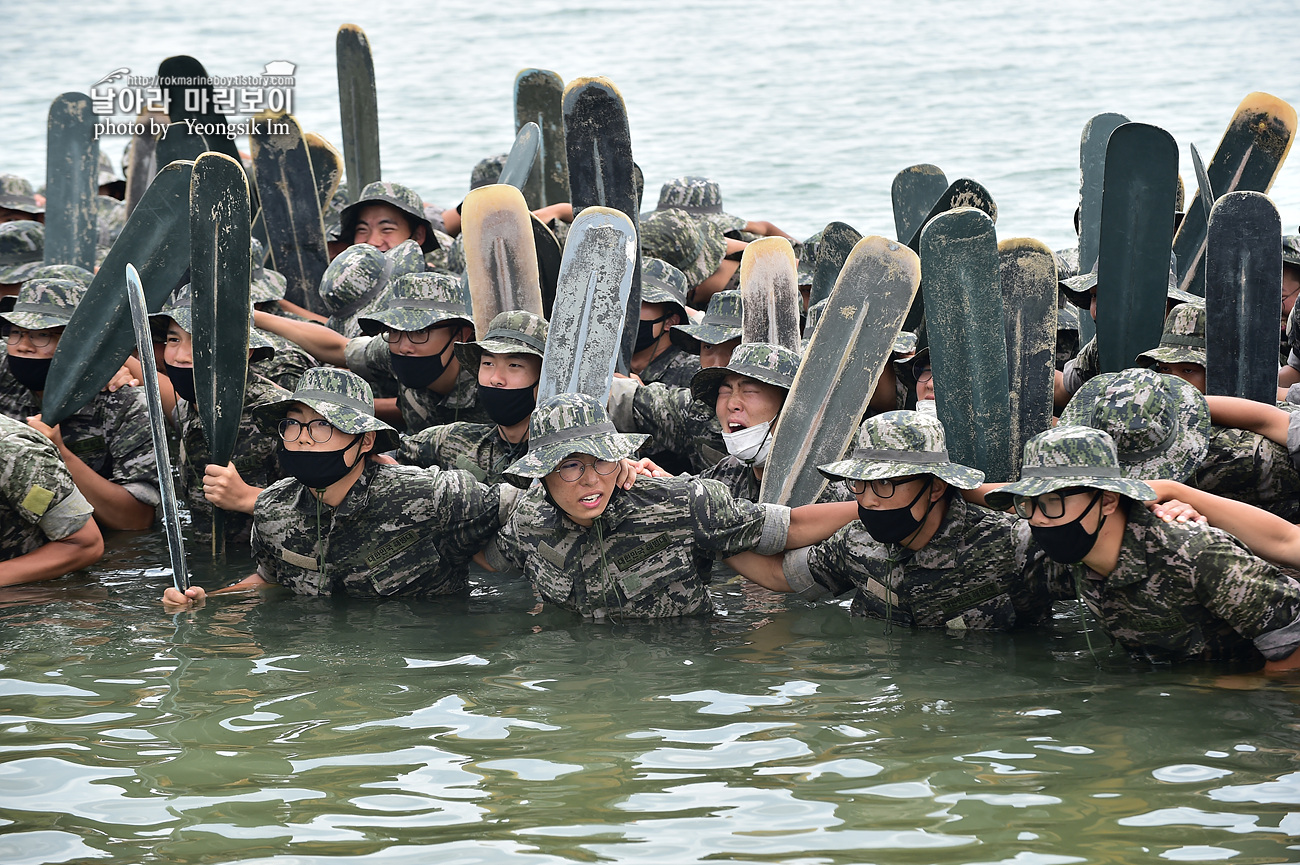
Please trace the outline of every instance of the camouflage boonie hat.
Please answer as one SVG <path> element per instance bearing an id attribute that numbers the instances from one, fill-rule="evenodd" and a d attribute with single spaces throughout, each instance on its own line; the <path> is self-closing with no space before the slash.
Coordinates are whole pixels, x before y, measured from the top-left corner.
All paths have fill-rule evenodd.
<path id="1" fill-rule="evenodd" d="M 472 170 L 470 182 L 470 191 L 474 190 L 487 185 L 497 184 L 508 158 L 508 154 L 501 154 L 484 158 L 477 163 Z"/>
<path id="2" fill-rule="evenodd" d="M 1053 256 L 1057 269 L 1058 281 L 1078 275 L 1079 262 L 1077 246 L 1053 251 Z"/>
<path id="3" fill-rule="evenodd" d="M 653 212 L 641 221 L 639 228 L 642 251 L 645 256 L 662 259 L 677 268 L 685 275 L 688 287 L 693 288 L 707 279 L 721 264 L 726 252 L 726 239 L 716 225 L 696 218 L 678 208 Z"/>
<path id="4" fill-rule="evenodd" d="M 702 343 L 716 346 L 731 340 L 740 339 L 742 335 L 741 295 L 738 290 L 716 292 L 710 299 L 706 313 L 699 324 L 686 324 L 674 325 L 670 331 L 670 341 L 687 353 L 699 356 Z"/>
<path id="5" fill-rule="evenodd" d="M 987 493 L 985 499 L 990 507 L 1003 510 L 1013 505 L 1013 496 L 1031 497 L 1071 487 L 1082 487 L 1115 492 L 1137 501 L 1150 501 L 1156 498 L 1154 491 L 1144 482 L 1123 478 L 1113 439 L 1105 431 L 1082 425 L 1060 425 L 1034 436 L 1025 443 L 1021 480 Z"/>
<path id="6" fill-rule="evenodd" d="M 1057 331 L 1067 331 L 1078 332 L 1080 327 L 1080 322 L 1078 309 L 1072 304 L 1068 304 L 1058 307 L 1057 316 Z"/>
<path id="7" fill-rule="evenodd" d="M 94 276 L 92 272 L 76 265 L 64 264 L 46 265 L 42 263 L 35 267 L 27 278 L 32 279 L 65 279 L 77 282 L 85 288 L 89 288 Z"/>
<path id="8" fill-rule="evenodd" d="M 926 346 L 910 356 L 897 358 L 891 361 L 894 369 L 895 375 L 910 388 L 915 389 L 916 381 L 916 370 L 921 366 L 930 366 L 930 348 Z"/>
<path id="9" fill-rule="evenodd" d="M 679 209 L 696 216 L 703 217 L 719 227 L 724 232 L 742 230 L 747 221 L 723 212 L 720 188 L 716 182 L 701 176 L 683 176 L 667 181 L 661 188 L 656 210 Z"/>
<path id="10" fill-rule="evenodd" d="M 31 279 L 23 283 L 19 289 L 13 309 L 0 317 L 14 326 L 29 330 L 38 330 L 66 326 L 85 292 L 85 286 L 71 279 Z"/>
<path id="11" fill-rule="evenodd" d="M 526 354 L 540 358 L 544 357 L 548 331 L 548 322 L 540 316 L 521 310 L 499 312 L 490 322 L 487 334 L 480 340 L 455 344 L 454 351 L 463 368 L 477 371 L 482 353 L 487 352 L 495 355 Z"/>
<path id="12" fill-rule="evenodd" d="M 346 183 L 340 183 L 322 212 L 322 219 L 327 241 L 340 241 L 342 232 L 341 219 L 342 212 L 349 204 L 348 194 Z"/>
<path id="13" fill-rule="evenodd" d="M 25 178 L 11 174 L 2 174 L 0 178 L 0 209 L 10 209 L 32 214 L 41 214 L 45 212 L 45 208 L 37 203 L 31 183 Z"/>
<path id="14" fill-rule="evenodd" d="M 193 334 L 192 305 L 191 285 L 187 283 L 174 292 L 159 312 L 149 316 L 150 327 L 159 328 L 166 334 L 167 320 L 171 320 L 188 333 Z M 249 328 L 249 347 L 252 352 L 250 362 L 269 359 L 275 355 L 275 345 L 259 330 L 254 326 L 250 309 Z"/>
<path id="15" fill-rule="evenodd" d="M 642 259 L 642 273 L 641 302 L 646 303 L 672 304 L 676 306 L 680 315 L 684 320 L 686 316 L 687 294 L 689 287 L 686 283 L 686 277 L 679 269 L 661 259 L 648 257 Z"/>
<path id="16" fill-rule="evenodd" d="M 358 324 L 366 335 L 374 335 L 388 329 L 410 332 L 420 331 L 438 324 L 453 323 L 474 326 L 466 306 L 459 279 L 446 274 L 430 272 L 402 274 L 392 282 L 383 306 L 358 319 Z"/>
<path id="17" fill-rule="evenodd" d="M 118 182 L 122 179 L 117 176 L 116 170 L 110 157 L 101 149 L 99 153 L 97 170 L 98 168 L 98 173 L 97 186 L 103 186 Z"/>
<path id="18" fill-rule="evenodd" d="M 253 305 L 281 300 L 285 297 L 287 286 L 287 279 L 281 274 L 265 267 L 266 254 L 260 241 L 254 237 L 250 243 L 251 270 L 250 275 L 250 300 Z"/>
<path id="19" fill-rule="evenodd" d="M 634 454 L 647 439 L 648 435 L 619 433 L 599 401 L 590 395 L 579 393 L 565 393 L 550 397 L 540 402 L 532 414 L 529 427 L 528 453 L 505 469 L 503 474 L 522 479 L 540 478 L 550 473 L 570 454 L 584 454 L 606 460 L 619 460 Z"/>
<path id="20" fill-rule="evenodd" d="M 385 254 L 372 245 L 361 243 L 346 248 L 333 259 L 322 276 L 318 291 L 322 300 L 332 313 L 336 313 L 358 300 L 380 283 L 386 281 L 385 270 Z"/>
<path id="21" fill-rule="evenodd" d="M 774 344 L 754 342 L 740 344 L 733 352 L 729 364 L 724 367 L 711 367 L 702 369 L 692 377 L 691 388 L 694 398 L 711 406 L 716 403 L 718 390 L 726 376 L 733 374 L 744 376 L 789 391 L 799 368 L 800 356 L 790 349 Z"/>
<path id="22" fill-rule="evenodd" d="M 797 249 L 798 262 L 797 269 L 798 284 L 801 288 L 805 286 L 811 286 L 815 276 L 816 266 L 816 255 L 825 229 L 819 231 L 802 242 Z"/>
<path id="23" fill-rule="evenodd" d="M 1204 300 L 1176 305 L 1166 317 L 1159 345 L 1137 356 L 1135 361 L 1139 366 L 1150 367 L 1157 363 L 1191 363 L 1206 366 L 1206 309 Z"/>
<path id="24" fill-rule="evenodd" d="M 1287 235 L 1282 238 L 1282 260 L 1284 264 L 1288 264 L 1300 266 L 1300 235 Z"/>
<path id="25" fill-rule="evenodd" d="M 945 431 L 938 419 L 915 411 L 897 410 L 877 415 L 863 422 L 858 433 L 857 447 L 847 459 L 817 467 L 820 472 L 829 479 L 879 480 L 917 474 L 931 474 L 959 489 L 973 489 L 984 481 L 984 472 L 951 461 L 947 452 Z"/>
<path id="26" fill-rule="evenodd" d="M 332 367 L 315 367 L 304 371 L 291 397 L 255 408 L 253 412 L 255 419 L 266 432 L 278 435 L 278 424 L 295 404 L 306 405 L 340 431 L 353 435 L 376 432 L 376 442 L 373 452 L 380 453 L 399 447 L 400 439 L 393 427 L 374 416 L 374 402 L 371 388 L 365 380 L 350 371 Z"/>
<path id="27" fill-rule="evenodd" d="M 413 189 L 396 183 L 381 181 L 375 181 L 365 186 L 358 200 L 344 208 L 340 214 L 340 239 L 351 241 L 354 237 L 361 210 L 367 205 L 382 203 L 391 205 L 409 216 L 417 223 L 425 227 L 425 240 L 421 247 L 426 253 L 437 247 L 438 242 L 434 234 L 432 226 L 424 214 L 422 198 Z"/>
<path id="28" fill-rule="evenodd" d="M 891 355 L 895 355 L 902 356 L 908 359 L 914 355 L 916 351 L 918 343 L 918 338 L 915 332 L 903 330 L 896 336 L 891 349 Z"/>
<path id="29" fill-rule="evenodd" d="M 1068 300 L 1077 307 L 1084 310 L 1089 310 L 1091 305 L 1091 289 L 1098 284 L 1096 266 L 1092 271 L 1061 279 L 1058 283 L 1059 289 L 1064 292 Z"/>
<path id="30" fill-rule="evenodd" d="M 32 220 L 17 220 L 0 224 L 0 283 L 9 284 L 20 282 L 24 276 L 17 268 L 26 267 L 26 273 L 30 273 L 30 264 L 43 262 L 44 236 L 44 225 Z"/>
<path id="31" fill-rule="evenodd" d="M 1197 389 L 1183 379 L 1146 370 L 1132 368 L 1116 373 L 1105 373 L 1090 379 L 1074 395 L 1060 416 L 1060 424 L 1075 424 L 1105 430 L 1115 443 L 1122 477 L 1138 479 L 1152 478 L 1185 481 L 1198 468 L 1208 452 L 1211 419 L 1207 402 Z"/>

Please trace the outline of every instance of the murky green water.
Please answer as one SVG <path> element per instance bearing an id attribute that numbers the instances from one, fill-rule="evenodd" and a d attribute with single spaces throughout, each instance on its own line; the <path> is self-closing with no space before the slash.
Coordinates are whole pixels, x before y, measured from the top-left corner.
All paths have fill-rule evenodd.
<path id="1" fill-rule="evenodd" d="M 1209 668 L 1154 670 L 1113 657 L 1096 667 L 1073 618 L 1062 614 L 1051 633 L 1004 635 L 885 632 L 882 623 L 851 620 L 838 604 L 812 605 L 732 584 L 718 586 L 722 614 L 714 620 L 637 625 L 586 624 L 561 613 L 530 614 L 528 590 L 486 577 L 471 598 L 441 603 L 337 602 L 287 597 L 215 599 L 199 612 L 167 617 L 155 603 L 162 587 L 139 572 L 162 556 L 153 536 L 113 537 L 107 566 L 94 574 L 0 596 L 0 861 L 8 865 L 72 862 L 611 862 L 1021 863 L 1201 861 L 1290 862 L 1300 860 L 1299 682 L 1230 676 Z"/>

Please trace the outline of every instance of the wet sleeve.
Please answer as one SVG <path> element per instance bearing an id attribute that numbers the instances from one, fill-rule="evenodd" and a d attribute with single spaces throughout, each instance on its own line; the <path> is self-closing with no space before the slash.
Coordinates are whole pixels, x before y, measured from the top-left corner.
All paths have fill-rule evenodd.
<path id="1" fill-rule="evenodd" d="M 424 468 L 445 466 L 439 458 L 439 452 L 444 435 L 444 426 L 434 426 L 419 431 L 411 435 L 402 435 L 399 457 L 401 463 Z"/>
<path id="2" fill-rule="evenodd" d="M 109 432 L 108 448 L 112 462 L 112 473 L 109 479 L 126 489 L 134 498 L 146 505 L 157 507 L 161 501 L 156 460 L 153 449 L 152 434 L 145 394 L 142 388 L 129 387 L 121 389 L 114 394 L 120 400 L 113 427 Z"/>
<path id="3" fill-rule="evenodd" d="M 779 505 L 757 503 L 735 498 L 723 484 L 713 480 L 690 478 L 690 500 L 695 544 L 700 548 L 725 557 L 750 550 L 767 555 L 781 552 L 785 547 L 789 529 L 790 509 Z"/>
<path id="4" fill-rule="evenodd" d="M 478 482 L 473 475 L 465 471 L 431 468 L 425 470 L 433 479 L 434 520 L 438 531 L 438 546 L 443 554 L 456 559 L 468 559 L 484 547 L 501 528 L 501 485 L 489 487 Z"/>
<path id="5" fill-rule="evenodd" d="M 382 381 L 392 378 L 390 353 L 386 342 L 379 335 L 370 337 L 356 337 L 349 340 L 345 347 L 344 356 L 347 368 L 368 381 Z"/>
<path id="6" fill-rule="evenodd" d="M 36 527 L 51 541 L 66 538 L 82 528 L 91 517 L 93 509 L 76 487 L 57 450 L 42 434 L 24 427 L 22 431 L 5 437 L 0 452 L 0 496 L 6 499 L 22 520 Z"/>
<path id="7" fill-rule="evenodd" d="M 813 600 L 828 594 L 837 596 L 853 588 L 855 584 L 849 575 L 851 567 L 850 556 L 850 526 L 845 526 L 825 541 L 815 545 L 788 551 L 785 556 L 783 570 L 791 589 L 806 599 Z"/>
<path id="8" fill-rule="evenodd" d="M 1241 634 L 1254 642 L 1267 660 L 1278 660 L 1292 654 L 1300 645 L 1300 583 L 1245 550 L 1225 534 L 1199 552 L 1195 559 L 1196 594 L 1208 610 L 1226 621 Z"/>
<path id="9" fill-rule="evenodd" d="M 517 573 L 523 570 L 529 551 L 526 545 L 524 529 L 527 523 L 529 509 L 526 495 L 521 491 L 520 495 L 515 497 L 517 503 L 497 533 L 484 547 L 485 558 L 490 567 L 497 572 Z"/>

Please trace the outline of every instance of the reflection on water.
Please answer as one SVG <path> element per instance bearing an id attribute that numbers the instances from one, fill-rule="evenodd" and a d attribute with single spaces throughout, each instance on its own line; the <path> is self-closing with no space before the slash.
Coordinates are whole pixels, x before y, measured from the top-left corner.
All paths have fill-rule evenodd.
<path id="1" fill-rule="evenodd" d="M 118 537 L 104 573 L 6 597 L 0 616 L 0 805 L 2 862 L 524 862 L 599 861 L 673 863 L 716 861 L 1027 863 L 1178 860 L 1295 861 L 1300 822 L 1295 683 L 1223 676 L 1209 668 L 1151 669 L 1109 656 L 1099 669 L 1089 657 L 1075 617 L 1064 613 L 1048 633 L 1011 635 L 914 633 L 848 618 L 842 604 L 811 605 L 724 581 L 716 588 L 723 613 L 714 620 L 595 626 L 558 614 L 527 615 L 528 591 L 488 576 L 470 598 L 438 602 L 349 603 L 287 597 L 217 599 L 197 613 L 165 617 L 154 604 L 161 587 L 141 584 L 140 571 L 162 552 L 155 537 Z M 231 562 L 211 583 L 246 570 L 247 562 Z"/>

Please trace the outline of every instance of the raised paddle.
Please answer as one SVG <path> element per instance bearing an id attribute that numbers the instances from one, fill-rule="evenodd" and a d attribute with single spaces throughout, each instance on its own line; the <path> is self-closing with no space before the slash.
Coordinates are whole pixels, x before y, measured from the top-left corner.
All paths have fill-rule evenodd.
<path id="1" fill-rule="evenodd" d="M 168 452 L 164 416 L 157 380 L 156 364 L 146 302 L 139 275 L 133 265 L 127 264 L 125 268 L 127 294 L 138 352 L 144 374 L 142 375 L 148 407 L 155 458 L 157 467 L 164 525 L 168 543 L 174 587 L 182 594 L 189 586 L 189 577 L 186 565 L 177 504 Z"/>

